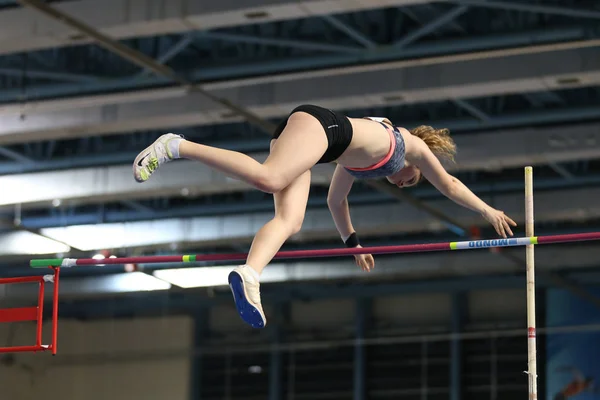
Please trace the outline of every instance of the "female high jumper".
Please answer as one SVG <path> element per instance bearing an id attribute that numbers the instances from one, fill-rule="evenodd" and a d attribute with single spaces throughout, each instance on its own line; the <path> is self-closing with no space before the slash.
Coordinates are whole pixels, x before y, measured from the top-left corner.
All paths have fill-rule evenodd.
<path id="1" fill-rule="evenodd" d="M 229 275 L 228 279 L 237 309 L 243 321 L 255 328 L 265 328 L 266 320 L 261 303 L 259 281 L 262 271 L 289 237 L 300 231 L 306 209 L 311 180 L 310 169 L 317 164 L 333 162 L 337 164 L 330 186 L 327 202 L 335 224 L 346 246 L 357 248 L 360 244 L 350 218 L 347 197 L 355 178 L 384 178 L 400 188 L 414 186 L 424 177 L 444 195 L 456 203 L 478 213 L 490 223 L 501 237 L 513 236 L 510 226 L 516 226 L 515 222 L 502 212 L 491 207 L 475 195 L 460 181 L 447 173 L 437 157 L 453 159 L 456 149 L 447 129 L 436 129 L 424 125 L 410 131 L 393 125 L 387 118 L 352 118 L 315 105 L 303 105 L 294 109 L 275 131 L 270 146 L 270 155 L 261 163 L 242 153 L 194 143 L 172 133 L 164 134 L 136 157 L 133 165 L 134 177 L 139 182 L 147 181 L 159 166 L 175 159 L 184 158 L 201 162 L 227 175 L 249 183 L 259 190 L 274 194 L 275 216 L 256 233 L 245 264 L 234 269 Z M 373 255 L 355 255 L 356 263 L 366 272 L 374 267 Z"/>

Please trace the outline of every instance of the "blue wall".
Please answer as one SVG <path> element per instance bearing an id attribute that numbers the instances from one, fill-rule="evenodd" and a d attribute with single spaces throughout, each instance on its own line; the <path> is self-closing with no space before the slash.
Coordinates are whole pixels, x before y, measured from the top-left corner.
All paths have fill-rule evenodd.
<path id="1" fill-rule="evenodd" d="M 574 379 L 576 373 L 596 378 L 596 387 L 600 387 L 600 332 L 582 332 L 551 334 L 547 339 L 547 362 L 546 366 L 547 400 L 554 400 L 559 392 Z M 547 290 L 547 326 L 551 327 L 600 324 L 600 310 L 590 303 L 564 290 L 551 289 Z M 600 394 L 595 394 L 590 391 L 581 393 L 568 399 L 575 400 L 585 400 L 600 399 Z M 600 288 L 592 290 L 596 296 L 600 296 Z"/>

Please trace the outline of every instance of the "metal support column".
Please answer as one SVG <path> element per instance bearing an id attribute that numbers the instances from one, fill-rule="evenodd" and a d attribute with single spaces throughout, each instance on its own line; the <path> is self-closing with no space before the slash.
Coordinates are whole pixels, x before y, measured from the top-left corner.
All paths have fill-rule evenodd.
<path id="1" fill-rule="evenodd" d="M 203 364 L 202 355 L 199 350 L 203 345 L 203 341 L 209 333 L 208 320 L 208 314 L 209 310 L 205 308 L 199 308 L 193 315 L 194 320 L 193 323 L 194 325 L 192 351 L 190 385 L 190 400 L 201 400 L 202 382 L 202 368 Z"/>
<path id="2" fill-rule="evenodd" d="M 456 337 L 451 340 L 450 345 L 450 400 L 460 400 L 462 397 L 462 341 Z M 460 334 L 466 317 L 466 308 L 467 302 L 466 295 L 463 291 L 452 295 L 452 311 L 451 330 L 453 334 Z"/>
<path id="3" fill-rule="evenodd" d="M 363 298 L 358 298 L 356 301 L 356 313 L 355 322 L 356 326 L 355 335 L 354 360 L 354 386 L 353 390 L 354 394 L 354 400 L 363 400 L 367 399 L 366 380 L 366 351 L 362 341 L 365 339 L 369 318 L 370 320 L 371 299 Z"/>

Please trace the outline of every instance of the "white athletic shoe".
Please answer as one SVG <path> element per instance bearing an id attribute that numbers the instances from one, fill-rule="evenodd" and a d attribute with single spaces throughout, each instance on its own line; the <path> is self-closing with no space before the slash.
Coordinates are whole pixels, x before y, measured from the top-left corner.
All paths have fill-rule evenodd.
<path id="1" fill-rule="evenodd" d="M 264 328 L 266 325 L 266 318 L 261 304 L 260 291 L 260 284 L 251 270 L 251 267 L 244 265 L 233 270 L 229 275 L 228 281 L 233 295 L 237 310 L 243 321 L 255 328 Z"/>
<path id="2" fill-rule="evenodd" d="M 159 166 L 168 162 L 174 159 L 173 155 L 168 146 L 169 142 L 176 139 L 181 140 L 181 136 L 172 133 L 168 133 L 161 136 L 151 145 L 138 154 L 134 161 L 133 168 L 134 177 L 137 182 L 144 182 L 148 180 L 152 174 Z"/>

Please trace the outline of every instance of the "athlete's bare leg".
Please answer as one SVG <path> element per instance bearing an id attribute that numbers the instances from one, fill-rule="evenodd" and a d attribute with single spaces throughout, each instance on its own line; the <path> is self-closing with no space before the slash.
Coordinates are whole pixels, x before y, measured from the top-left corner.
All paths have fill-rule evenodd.
<path id="1" fill-rule="evenodd" d="M 146 181 L 158 166 L 175 158 L 185 158 L 201 162 L 232 177 L 242 180 L 265 192 L 274 193 L 281 191 L 295 179 L 314 166 L 326 151 L 328 146 L 328 140 L 322 126 L 314 117 L 302 112 L 297 112 L 290 117 L 285 128 L 276 142 L 269 156 L 265 162 L 261 163 L 240 152 L 232 151 L 196 143 L 179 138 L 175 135 L 164 135 L 151 146 L 139 154 L 134 163 L 134 174 L 137 180 L 141 182 Z"/>

